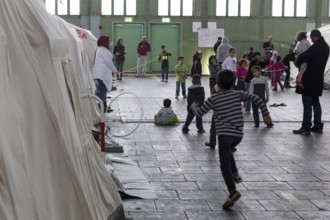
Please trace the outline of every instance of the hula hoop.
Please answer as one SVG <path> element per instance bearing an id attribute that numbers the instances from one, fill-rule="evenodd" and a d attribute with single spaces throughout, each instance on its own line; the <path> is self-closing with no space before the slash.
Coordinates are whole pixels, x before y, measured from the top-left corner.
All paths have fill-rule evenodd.
<path id="1" fill-rule="evenodd" d="M 130 132 L 122 134 L 118 134 L 111 132 L 111 129 L 107 126 L 106 125 L 105 132 L 106 136 L 110 137 L 109 136 L 108 134 L 109 134 L 116 137 L 125 137 L 130 135 L 135 132 L 141 123 L 144 115 L 144 110 L 141 99 L 138 96 L 131 92 L 122 92 L 113 98 L 107 107 L 107 111 L 108 110 L 112 103 L 120 97 L 120 96 L 128 94 L 131 95 L 137 100 L 140 107 L 141 115 L 137 122 L 137 124 Z M 124 124 L 124 120 L 123 119 L 119 119 L 115 121 L 118 121 Z M 107 119 L 106 121 L 108 121 Z M 110 120 L 111 122 L 111 119 Z M 111 124 L 110 125 L 111 127 Z"/>
<path id="2" fill-rule="evenodd" d="M 262 72 L 274 72 L 281 71 L 285 71 L 286 69 L 270 70 L 262 69 Z"/>

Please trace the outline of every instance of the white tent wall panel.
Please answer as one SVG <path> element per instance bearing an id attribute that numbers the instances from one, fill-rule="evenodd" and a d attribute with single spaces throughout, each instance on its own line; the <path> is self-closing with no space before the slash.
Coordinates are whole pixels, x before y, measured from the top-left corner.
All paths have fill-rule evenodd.
<path id="1" fill-rule="evenodd" d="M 0 1 L 0 25 L 3 29 L 1 37 L 6 36 L 8 50 L 0 50 L 0 58 L 1 66 L 0 72 L 3 84 L 0 101 L 2 106 L 1 111 L 0 168 L 0 219 L 30 220 L 53 219 L 107 219 L 121 204 L 121 200 L 112 180 L 108 175 L 103 163 L 103 158 L 90 133 L 88 118 L 83 110 L 79 95 L 86 87 L 78 74 L 82 67 L 77 67 L 81 61 L 76 61 L 79 51 L 73 51 L 78 48 L 69 47 L 75 39 L 69 36 L 46 11 L 42 1 L 35 0 L 19 1 L 20 0 Z"/>

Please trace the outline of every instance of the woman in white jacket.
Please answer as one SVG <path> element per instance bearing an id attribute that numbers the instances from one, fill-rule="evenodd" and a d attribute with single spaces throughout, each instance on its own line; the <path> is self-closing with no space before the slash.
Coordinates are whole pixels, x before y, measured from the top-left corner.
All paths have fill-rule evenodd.
<path id="1" fill-rule="evenodd" d="M 106 101 L 106 96 L 108 91 L 111 91 L 112 87 L 112 73 L 116 73 L 117 71 L 113 63 L 113 56 L 110 51 L 109 49 L 110 41 L 110 37 L 105 36 L 101 36 L 98 40 L 97 43 L 98 47 L 95 53 L 94 63 L 93 70 L 93 79 L 97 82 L 96 84 L 97 90 L 97 94 L 96 94 L 103 102 L 106 111 L 107 106 Z M 108 111 L 113 111 L 109 107 Z"/>

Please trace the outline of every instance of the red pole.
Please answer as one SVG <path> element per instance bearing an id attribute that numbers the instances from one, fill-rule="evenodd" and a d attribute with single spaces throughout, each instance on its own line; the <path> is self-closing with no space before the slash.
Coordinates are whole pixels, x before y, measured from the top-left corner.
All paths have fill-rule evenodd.
<path id="1" fill-rule="evenodd" d="M 101 120 L 100 124 L 101 136 L 101 152 L 104 152 L 105 150 L 105 133 L 104 135 L 105 131 L 105 125 L 104 121 L 102 122 Z"/>

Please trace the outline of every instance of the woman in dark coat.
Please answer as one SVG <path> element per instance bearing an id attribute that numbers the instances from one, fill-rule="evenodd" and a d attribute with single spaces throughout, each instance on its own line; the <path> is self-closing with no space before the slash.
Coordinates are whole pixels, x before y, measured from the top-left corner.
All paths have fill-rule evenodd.
<path id="1" fill-rule="evenodd" d="M 123 44 L 123 39 L 121 38 L 119 39 L 118 39 L 116 44 L 114 48 L 115 61 L 116 67 L 119 73 L 117 75 L 117 80 L 122 80 L 123 71 L 123 67 L 125 60 L 125 53 L 126 55 L 125 46 Z"/>

